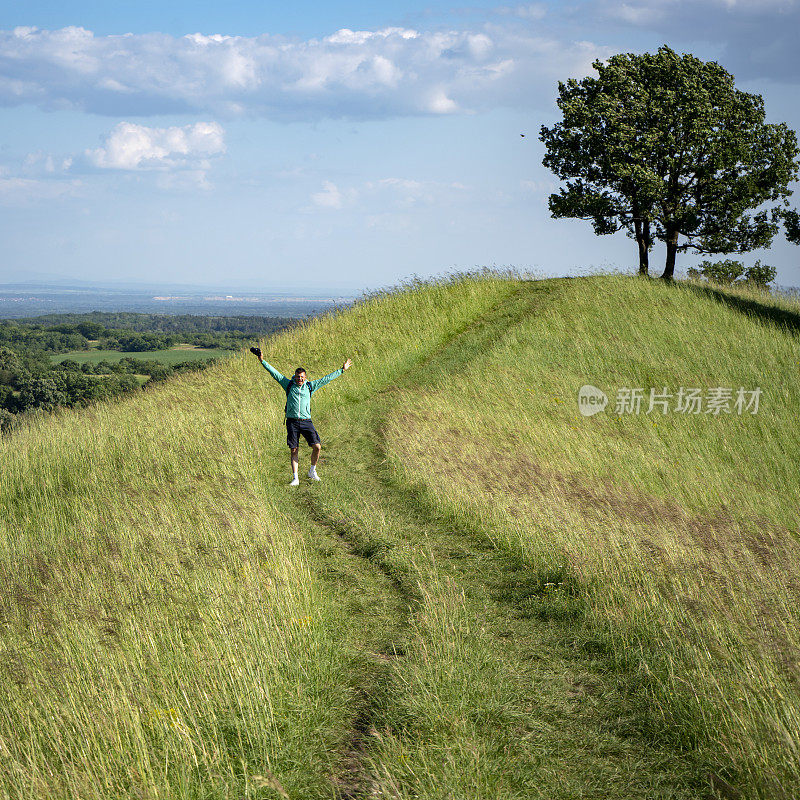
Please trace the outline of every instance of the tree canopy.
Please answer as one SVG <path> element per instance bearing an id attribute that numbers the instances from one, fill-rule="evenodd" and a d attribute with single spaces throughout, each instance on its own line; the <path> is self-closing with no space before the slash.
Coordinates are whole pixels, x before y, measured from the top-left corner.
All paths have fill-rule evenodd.
<path id="1" fill-rule="evenodd" d="M 680 55 L 664 45 L 654 54 L 619 54 L 593 64 L 599 76 L 559 83 L 558 105 L 564 118 L 550 129 L 543 125 L 539 134 L 547 149 L 543 163 L 567 184 L 548 199 L 552 216 L 591 220 L 596 234 L 605 235 L 624 229 L 639 245 L 639 273 L 649 272 L 649 252 L 656 238 L 666 244 L 665 278 L 673 278 L 677 252 L 691 249 L 704 254 L 742 252 L 769 246 L 782 220 L 790 240 L 797 236 L 797 213 L 788 209 L 789 185 L 798 175 L 798 148 L 796 134 L 784 124 L 766 124 L 762 97 L 735 89 L 733 76 L 715 62 L 704 62 L 690 54 Z"/>

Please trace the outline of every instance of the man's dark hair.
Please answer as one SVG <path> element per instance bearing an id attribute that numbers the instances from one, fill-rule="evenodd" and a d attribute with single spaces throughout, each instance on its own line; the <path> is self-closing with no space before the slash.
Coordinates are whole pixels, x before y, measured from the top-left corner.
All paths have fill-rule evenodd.
<path id="1" fill-rule="evenodd" d="M 295 371 L 295 375 L 299 374 L 300 373 L 306 373 L 306 372 L 305 368 L 301 367 L 297 367 Z"/>

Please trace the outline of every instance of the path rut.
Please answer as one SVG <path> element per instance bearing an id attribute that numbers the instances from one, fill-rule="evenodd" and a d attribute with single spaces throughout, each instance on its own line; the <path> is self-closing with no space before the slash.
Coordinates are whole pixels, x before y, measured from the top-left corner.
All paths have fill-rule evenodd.
<path id="1" fill-rule="evenodd" d="M 338 798 L 395 797 L 462 797 L 445 788 L 447 778 L 419 774 L 391 757 L 407 748 L 424 764 L 426 743 L 416 739 L 426 729 L 415 694 L 429 693 L 436 708 L 436 675 L 430 668 L 431 647 L 449 647 L 424 626 L 441 608 L 466 627 L 472 648 L 481 648 L 484 674 L 498 685 L 475 689 L 476 680 L 465 675 L 464 693 L 474 693 L 474 707 L 461 714 L 478 719 L 462 742 L 450 739 L 457 754 L 446 753 L 443 775 L 470 769 L 468 747 L 475 749 L 477 762 L 484 753 L 504 752 L 500 774 L 470 778 L 470 798 L 585 797 L 700 797 L 689 760 L 683 765 L 675 753 L 624 733 L 624 721 L 614 717 L 626 703 L 598 654 L 581 651 L 568 622 L 536 618 L 530 611 L 530 598 L 539 590 L 536 578 L 509 553 L 500 551 L 479 531 L 455 527 L 401 483 L 388 467 L 382 424 L 394 412 L 399 390 L 425 384 L 432 376 L 468 367 L 472 354 L 488 350 L 522 315 L 535 313 L 558 286 L 522 282 L 515 294 L 459 331 L 420 364 L 356 407 L 340 412 L 334 407 L 319 423 L 348 444 L 327 456 L 322 484 L 303 487 L 297 499 L 301 507 L 383 588 L 379 604 L 388 613 L 371 617 L 381 632 L 364 630 L 364 682 L 356 689 L 357 703 L 350 740 L 333 781 Z M 353 481 L 349 478 L 348 453 L 358 452 L 365 466 Z M 447 742 L 434 731 L 431 735 L 431 752 Z M 455 687 L 441 683 L 442 697 Z"/>

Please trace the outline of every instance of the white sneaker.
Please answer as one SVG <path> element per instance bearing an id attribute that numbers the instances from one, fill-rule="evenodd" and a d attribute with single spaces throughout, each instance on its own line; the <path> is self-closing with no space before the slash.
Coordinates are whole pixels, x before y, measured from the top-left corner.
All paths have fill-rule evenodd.
<path id="1" fill-rule="evenodd" d="M 321 479 L 318 475 L 315 470 L 309 470 L 308 475 L 308 476 L 311 480 L 320 481 Z"/>
<path id="2" fill-rule="evenodd" d="M 292 486 L 299 486 L 300 482 L 298 476 L 294 476 L 293 480 L 291 481 L 289 485 Z"/>

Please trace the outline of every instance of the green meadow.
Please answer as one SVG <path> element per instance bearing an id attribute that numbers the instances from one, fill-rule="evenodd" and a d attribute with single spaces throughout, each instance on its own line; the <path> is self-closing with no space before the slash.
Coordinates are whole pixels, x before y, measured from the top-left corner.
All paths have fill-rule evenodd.
<path id="1" fill-rule="evenodd" d="M 164 350 L 126 352 L 113 350 L 98 350 L 74 351 L 50 356 L 52 362 L 57 363 L 69 359 L 81 364 L 87 363 L 96 364 L 102 361 L 113 363 L 127 357 L 145 360 L 155 360 L 167 364 L 211 358 L 224 358 L 232 355 L 232 351 L 214 348 L 198 348 L 183 345 Z"/>
<path id="2" fill-rule="evenodd" d="M 613 275 L 537 281 L 485 271 L 427 283 L 414 281 L 260 342 L 266 360 L 288 375 L 300 363 L 314 379 L 353 359 L 353 368 L 314 395 L 313 416 L 323 442 L 318 484 L 306 479 L 309 449 L 301 442 L 300 487 L 291 489 L 281 389 L 246 351 L 119 400 L 37 419 L 0 440 L 0 648 L 0 798 L 215 798 L 510 800 L 701 798 L 788 800 L 800 796 L 800 549 L 797 510 L 800 464 L 799 305 L 763 293 Z M 662 413 L 661 406 L 616 414 L 618 392 L 636 387 L 676 396 L 680 387 L 734 392 L 727 409 Z M 587 383 L 605 391 L 609 406 L 590 417 L 578 413 L 577 390 Z M 760 391 L 758 412 L 734 408 L 738 388 Z"/>

